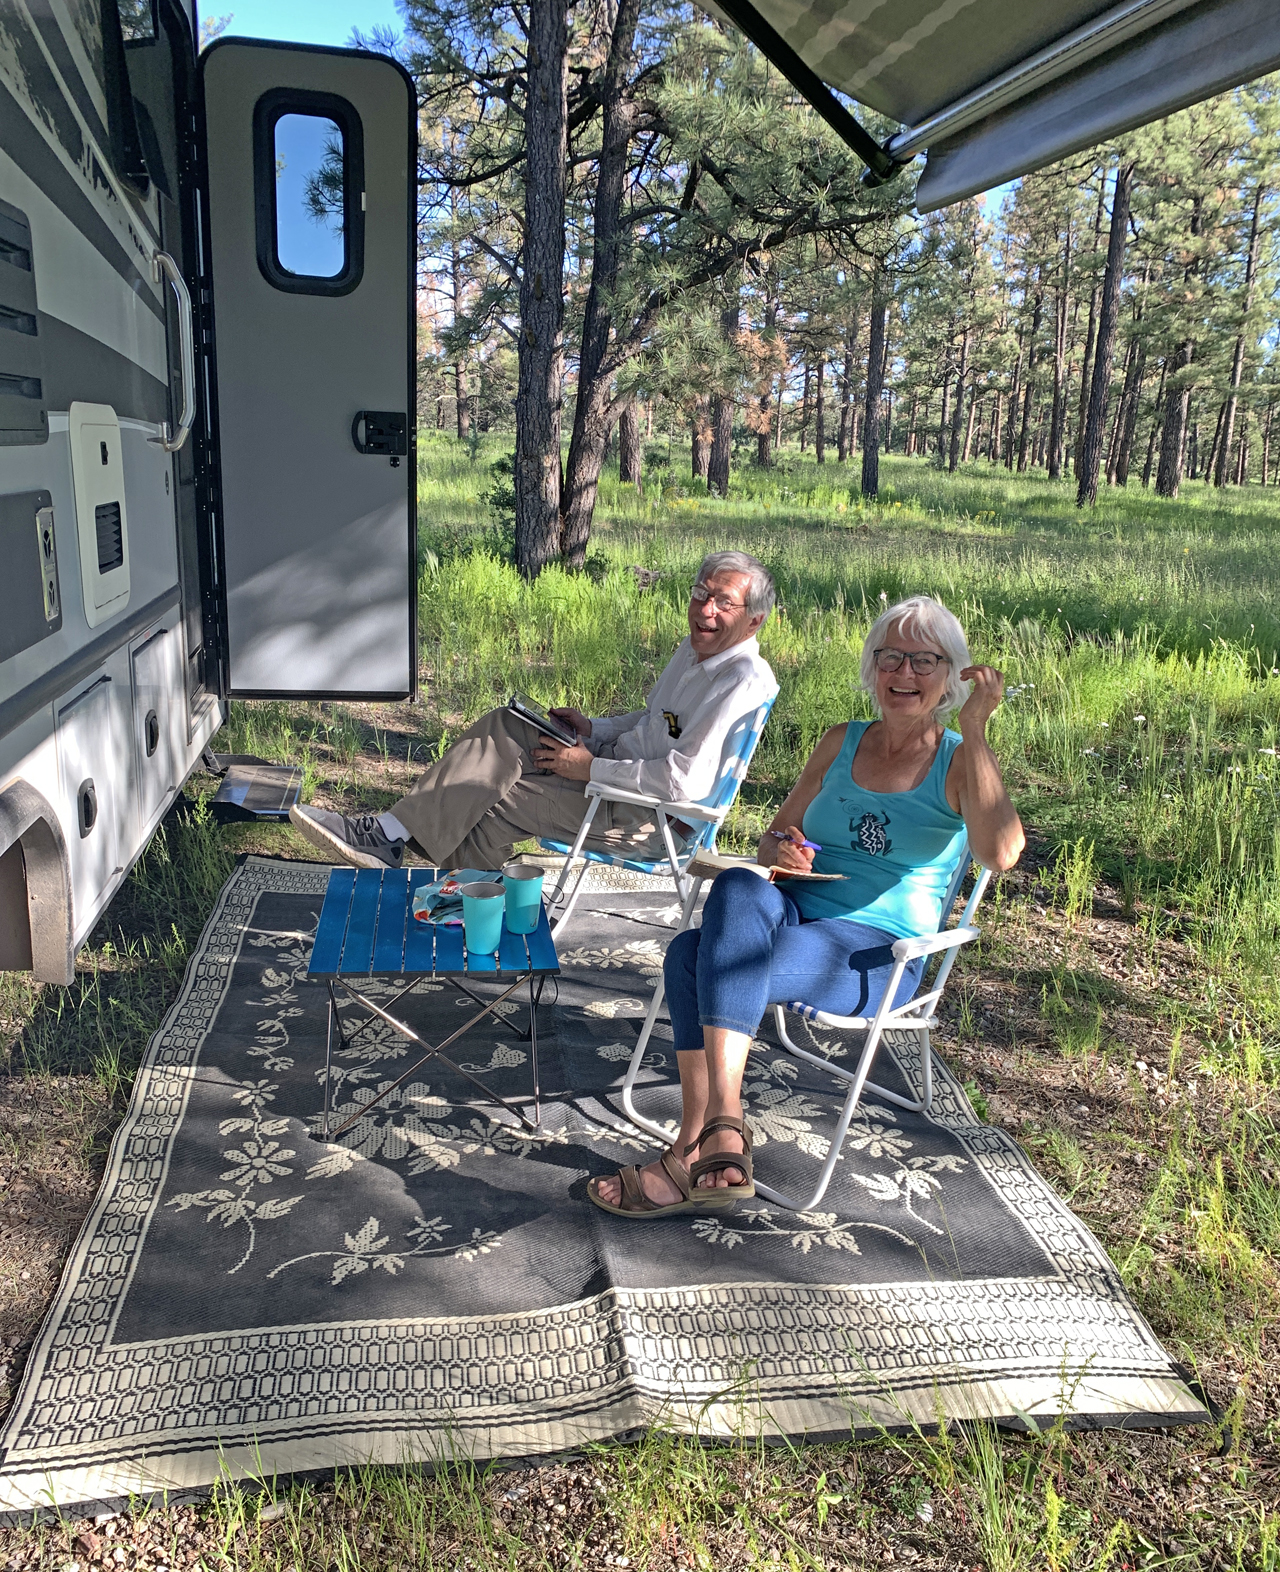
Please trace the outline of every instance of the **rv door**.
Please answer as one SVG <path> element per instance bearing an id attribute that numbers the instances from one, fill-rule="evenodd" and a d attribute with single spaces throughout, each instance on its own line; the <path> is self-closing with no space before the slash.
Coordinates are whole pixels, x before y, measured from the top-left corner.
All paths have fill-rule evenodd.
<path id="1" fill-rule="evenodd" d="M 202 58 L 207 154 L 208 243 L 214 343 L 211 400 L 219 462 L 211 511 L 223 595 L 225 687 L 236 696 L 400 698 L 415 687 L 415 318 L 416 104 L 411 79 L 394 60 L 363 52 L 233 40 L 219 40 Z"/>

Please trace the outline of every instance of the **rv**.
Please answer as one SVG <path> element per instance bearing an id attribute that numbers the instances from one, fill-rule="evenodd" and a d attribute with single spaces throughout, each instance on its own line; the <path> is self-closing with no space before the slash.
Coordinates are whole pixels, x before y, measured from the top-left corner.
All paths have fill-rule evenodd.
<path id="1" fill-rule="evenodd" d="M 192 0 L 0 0 L 0 969 L 29 969 L 40 981 L 70 983 L 75 957 L 238 697 L 399 699 L 414 691 L 416 103 L 411 79 L 393 59 L 366 52 L 222 39 L 199 56 Z"/>

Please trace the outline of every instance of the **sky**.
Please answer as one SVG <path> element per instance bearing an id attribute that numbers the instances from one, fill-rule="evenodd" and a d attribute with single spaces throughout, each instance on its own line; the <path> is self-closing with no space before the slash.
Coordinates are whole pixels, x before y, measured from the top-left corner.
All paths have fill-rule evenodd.
<path id="1" fill-rule="evenodd" d="M 225 32 L 230 35 L 326 45 L 345 45 L 354 24 L 366 32 L 376 24 L 389 25 L 399 33 L 403 23 L 393 0 L 198 0 L 198 13 L 202 23 L 229 15 L 233 18 Z"/>

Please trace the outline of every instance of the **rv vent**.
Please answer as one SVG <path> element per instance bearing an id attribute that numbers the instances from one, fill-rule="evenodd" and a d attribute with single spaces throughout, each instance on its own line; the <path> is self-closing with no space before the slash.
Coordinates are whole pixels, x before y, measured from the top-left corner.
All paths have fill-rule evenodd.
<path id="1" fill-rule="evenodd" d="M 123 535 L 119 502 L 98 505 L 95 509 L 98 572 L 104 574 L 122 566 L 124 561 Z"/>
<path id="2" fill-rule="evenodd" d="M 0 260 L 28 272 L 32 271 L 31 253 L 29 248 L 16 243 L 4 235 L 0 233 Z"/>
<path id="3" fill-rule="evenodd" d="M 40 378 L 0 372 L 0 392 L 15 396 L 38 400 L 42 398 L 42 382 Z"/>
<path id="4" fill-rule="evenodd" d="M 33 314 L 16 310 L 0 303 L 0 327 L 32 336 L 36 335 L 38 330 L 36 318 Z"/>

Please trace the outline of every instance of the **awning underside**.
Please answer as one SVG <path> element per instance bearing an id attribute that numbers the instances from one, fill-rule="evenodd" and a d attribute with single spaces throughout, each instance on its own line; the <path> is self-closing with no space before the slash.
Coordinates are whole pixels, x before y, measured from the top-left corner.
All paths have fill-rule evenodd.
<path id="1" fill-rule="evenodd" d="M 920 132 L 891 139 L 890 151 L 904 158 L 927 145 L 930 160 L 919 187 L 919 207 L 926 211 L 960 199 L 1280 67 L 1280 0 L 969 0 L 727 0 L 722 9 L 711 0 L 708 8 L 732 17 L 793 80 L 797 60 L 829 87 Z"/>

